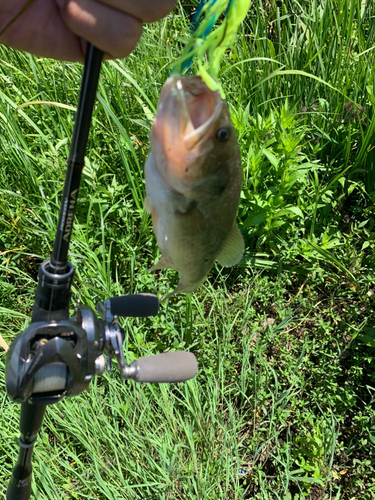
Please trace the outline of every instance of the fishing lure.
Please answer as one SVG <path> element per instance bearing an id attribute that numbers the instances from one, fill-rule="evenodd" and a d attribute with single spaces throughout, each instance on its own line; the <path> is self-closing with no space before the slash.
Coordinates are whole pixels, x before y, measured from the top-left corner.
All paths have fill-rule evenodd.
<path id="1" fill-rule="evenodd" d="M 177 61 L 173 65 L 171 73 L 177 73 L 181 74 L 190 70 L 194 57 L 197 57 L 198 74 L 210 89 L 214 91 L 219 90 L 223 99 L 224 97 L 224 92 L 218 80 L 221 58 L 229 46 L 233 43 L 238 29 L 250 7 L 250 0 L 201 0 L 194 15 L 192 22 L 192 33 L 183 51 Z M 219 19 L 224 14 L 224 20 L 218 27 L 214 28 Z"/>

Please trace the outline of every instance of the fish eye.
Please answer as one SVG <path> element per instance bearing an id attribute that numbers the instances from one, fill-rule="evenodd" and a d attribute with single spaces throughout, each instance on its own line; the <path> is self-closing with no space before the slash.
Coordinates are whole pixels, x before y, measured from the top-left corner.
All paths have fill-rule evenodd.
<path id="1" fill-rule="evenodd" d="M 223 127 L 219 129 L 216 134 L 217 139 L 221 142 L 224 142 L 228 140 L 230 135 L 230 131 L 228 127 Z"/>

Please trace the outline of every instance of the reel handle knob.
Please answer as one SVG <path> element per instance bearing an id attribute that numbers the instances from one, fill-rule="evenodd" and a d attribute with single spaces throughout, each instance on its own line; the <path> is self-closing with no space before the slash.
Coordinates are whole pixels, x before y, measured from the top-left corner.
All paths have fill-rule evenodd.
<path id="1" fill-rule="evenodd" d="M 139 359 L 133 362 L 130 366 L 131 378 L 137 382 L 150 383 L 174 383 L 186 381 L 196 376 L 198 368 L 197 360 L 194 354 L 190 352 L 181 351 L 173 352 L 163 353 Z"/>
<path id="2" fill-rule="evenodd" d="M 155 295 L 147 293 L 139 293 L 139 294 L 119 296 L 108 299 L 104 302 L 98 302 L 97 309 L 102 318 L 108 322 L 111 318 L 108 318 L 108 312 L 110 312 L 110 317 L 118 316 L 119 317 L 145 317 L 154 316 L 158 313 L 159 305 L 159 300 Z"/>
<path id="3" fill-rule="evenodd" d="M 112 314 L 121 317 L 143 317 L 154 316 L 158 313 L 159 305 L 159 300 L 155 295 L 147 293 L 140 293 L 138 294 L 121 296 L 119 297 L 110 298 L 111 308 Z"/>

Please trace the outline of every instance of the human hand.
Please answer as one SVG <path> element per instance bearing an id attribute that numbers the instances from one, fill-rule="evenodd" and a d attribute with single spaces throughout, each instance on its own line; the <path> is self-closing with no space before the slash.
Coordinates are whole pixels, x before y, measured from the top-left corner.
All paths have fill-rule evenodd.
<path id="1" fill-rule="evenodd" d="M 105 52 L 105 58 L 121 58 L 127 56 L 135 47 L 142 33 L 142 22 L 155 22 L 168 14 L 175 4 L 175 0 L 30 0 L 32 3 L 0 37 L 0 42 L 19 50 L 23 50 L 41 56 L 70 61 L 83 61 L 86 48 L 86 41 L 90 42 L 98 48 Z M 15 17 L 25 4 L 27 0 L 0 0 L 0 31 Z"/>

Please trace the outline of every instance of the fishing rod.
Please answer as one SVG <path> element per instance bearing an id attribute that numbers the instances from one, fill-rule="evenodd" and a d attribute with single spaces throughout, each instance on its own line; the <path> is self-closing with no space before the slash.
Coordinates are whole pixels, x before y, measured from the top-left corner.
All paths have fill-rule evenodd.
<path id="1" fill-rule="evenodd" d="M 73 316 L 69 318 L 69 308 L 74 267 L 68 260 L 68 252 L 78 198 L 79 188 L 90 125 L 101 67 L 103 52 L 88 43 L 77 111 L 75 121 L 59 218 L 51 258 L 44 261 L 40 267 L 32 314 L 31 325 L 14 339 L 6 355 L 6 385 L 8 396 L 13 402 L 21 404 L 19 447 L 18 458 L 7 489 L 6 500 L 29 500 L 31 492 L 32 468 L 31 457 L 47 406 L 59 402 L 65 397 L 73 397 L 87 388 L 93 377 L 102 375 L 106 369 L 110 372 L 112 357 L 116 358 L 122 377 L 144 383 L 172 383 L 186 381 L 197 374 L 197 360 L 191 352 L 169 352 L 136 360 L 130 365 L 126 364 L 122 347 L 125 333 L 118 323 L 119 317 L 146 317 L 156 315 L 159 307 L 157 296 L 150 294 L 139 294 L 110 298 L 97 304 L 97 313 L 88 306 L 79 304 L 75 307 Z"/>

